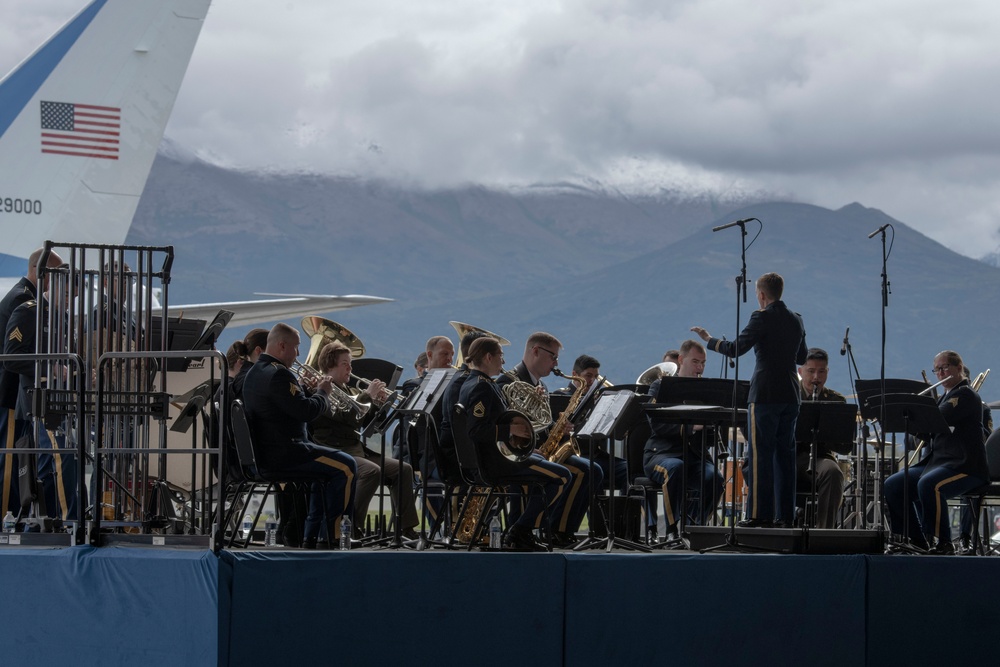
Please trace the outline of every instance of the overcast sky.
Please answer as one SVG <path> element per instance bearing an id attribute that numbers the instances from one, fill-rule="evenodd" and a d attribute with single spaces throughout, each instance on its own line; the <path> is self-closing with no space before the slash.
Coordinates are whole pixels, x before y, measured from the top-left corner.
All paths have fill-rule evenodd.
<path id="1" fill-rule="evenodd" d="M 854 201 L 880 209 L 963 254 L 978 257 L 1000 245 L 1000 45 L 1000 3 L 994 1 L 850 0 L 793 3 L 786 0 L 565 0 L 214 0 L 166 135 L 206 159 L 227 165 L 375 175 L 438 187 L 471 182 L 498 184 L 593 178 L 627 188 L 670 187 L 768 191 L 834 209 Z M 11 0 L 0 8 L 0 71 L 6 72 L 84 4 L 84 0 Z"/>

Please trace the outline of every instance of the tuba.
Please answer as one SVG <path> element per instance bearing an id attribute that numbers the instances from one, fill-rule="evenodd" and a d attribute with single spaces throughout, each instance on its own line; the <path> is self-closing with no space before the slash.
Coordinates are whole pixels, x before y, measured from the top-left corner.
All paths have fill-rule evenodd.
<path id="1" fill-rule="evenodd" d="M 457 331 L 459 338 L 459 355 L 454 365 L 461 366 L 464 360 L 461 350 L 461 341 L 467 333 L 474 332 L 479 332 L 498 341 L 502 347 L 510 345 L 510 341 L 500 336 L 482 328 L 472 325 L 456 321 L 449 321 L 449 324 Z"/>
<path id="2" fill-rule="evenodd" d="M 306 335 L 310 340 L 310 348 L 304 364 L 315 369 L 320 352 L 324 346 L 334 341 L 339 341 L 350 349 L 352 358 L 361 358 L 365 352 L 365 346 L 357 336 L 344 326 L 330 320 L 316 316 L 306 316 L 301 321 L 301 326 Z"/>
<path id="3" fill-rule="evenodd" d="M 636 384 L 643 385 L 650 385 L 656 380 L 664 376 L 675 376 L 678 369 L 677 364 L 673 362 L 662 362 L 651 367 L 644 371 L 636 380 Z"/>
<path id="4" fill-rule="evenodd" d="M 355 334 L 339 323 L 317 316 L 306 316 L 301 321 L 301 327 L 310 340 L 310 347 L 305 360 L 302 364 L 294 364 L 293 372 L 302 379 L 323 375 L 316 370 L 320 353 L 325 346 L 337 340 L 350 350 L 352 358 L 363 357 L 366 347 Z M 334 385 L 329 396 L 332 413 L 347 411 L 352 412 L 361 420 L 370 408 L 370 404 L 360 402 L 353 396 Z"/>

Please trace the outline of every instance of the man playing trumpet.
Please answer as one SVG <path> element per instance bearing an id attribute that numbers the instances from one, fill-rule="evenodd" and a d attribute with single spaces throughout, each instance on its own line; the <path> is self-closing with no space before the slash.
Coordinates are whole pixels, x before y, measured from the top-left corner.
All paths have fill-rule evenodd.
<path id="1" fill-rule="evenodd" d="M 298 378 L 290 369 L 299 354 L 299 332 L 285 323 L 278 323 L 268 333 L 265 350 L 247 373 L 243 391 L 248 420 L 258 446 L 258 464 L 265 473 L 300 473 L 315 476 L 304 529 L 303 546 L 315 549 L 323 519 L 327 522 L 328 534 L 336 540 L 340 535 L 339 519 L 345 511 L 353 514 L 353 496 L 355 485 L 356 465 L 353 458 L 342 452 L 313 443 L 307 435 L 307 423 L 329 412 L 331 381 L 323 377 L 316 385 L 314 393 L 304 391 Z"/>

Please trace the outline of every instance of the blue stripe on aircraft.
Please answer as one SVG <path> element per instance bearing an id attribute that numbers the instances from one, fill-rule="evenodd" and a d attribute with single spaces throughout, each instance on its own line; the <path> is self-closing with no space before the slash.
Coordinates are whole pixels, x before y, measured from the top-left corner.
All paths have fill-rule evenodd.
<path id="1" fill-rule="evenodd" d="M 27 258 L 19 257 L 7 254 L 0 253 L 0 277 L 15 277 L 19 278 L 27 274 L 27 270 L 28 262 Z"/>
<path id="2" fill-rule="evenodd" d="M 108 0 L 95 0 L 78 15 L 28 60 L 26 61 L 7 78 L 0 87 L 0 138 L 4 135 L 11 124 L 20 114 L 30 100 L 103 7 Z M 2 259 L 0 259 L 0 266 L 5 266 Z"/>

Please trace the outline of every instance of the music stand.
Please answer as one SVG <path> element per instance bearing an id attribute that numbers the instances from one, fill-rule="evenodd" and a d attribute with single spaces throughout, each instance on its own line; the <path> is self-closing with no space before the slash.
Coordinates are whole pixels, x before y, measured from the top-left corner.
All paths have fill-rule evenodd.
<path id="1" fill-rule="evenodd" d="M 187 432 L 196 419 L 198 414 L 215 394 L 222 382 L 221 378 L 217 379 L 207 380 L 181 395 L 173 398 L 170 404 L 181 409 L 170 429 L 171 431 L 183 433 Z"/>
<path id="2" fill-rule="evenodd" d="M 870 408 L 881 411 L 883 418 L 883 431 L 898 432 L 914 435 L 918 433 L 934 435 L 949 431 L 949 426 L 933 398 L 929 396 L 906 394 L 887 394 L 883 396 L 873 396 L 868 399 Z M 925 553 L 922 549 L 909 544 L 909 462 L 904 450 L 903 521 L 902 542 L 896 545 L 899 550 L 914 553 Z"/>
<path id="3" fill-rule="evenodd" d="M 205 320 L 195 319 L 183 319 L 171 317 L 166 320 L 166 349 L 170 351 L 191 351 L 204 334 Z M 154 351 L 161 351 L 161 328 L 163 324 L 162 318 L 153 318 L 151 323 L 150 344 L 150 349 Z M 189 358 L 181 357 L 166 359 L 165 369 L 170 372 L 186 372 L 192 360 Z"/>
<path id="4" fill-rule="evenodd" d="M 918 394 L 929 387 L 928 383 L 902 378 L 890 378 L 869 380 L 858 378 L 855 383 L 855 389 L 862 418 L 865 421 L 879 422 L 879 427 L 874 429 L 878 445 L 875 460 L 878 481 L 873 500 L 875 511 L 874 522 L 878 530 L 882 530 L 882 483 L 884 479 L 884 456 L 886 444 L 885 436 L 887 432 L 881 424 L 881 403 L 872 405 L 869 401 L 873 396 L 882 396 L 886 394 Z M 866 519 L 868 503 L 865 485 L 862 478 L 861 506 Z M 867 466 L 867 442 L 862 451 L 863 459 Z M 895 441 L 893 441 L 893 453 L 895 448 Z"/>
<path id="5" fill-rule="evenodd" d="M 221 333 L 235 315 L 233 311 L 220 310 L 212 321 L 206 328 L 196 343 L 192 346 L 191 350 L 206 350 L 213 349 Z"/>
<path id="6" fill-rule="evenodd" d="M 820 442 L 829 443 L 847 443 L 852 446 L 856 425 L 858 405 L 839 402 L 804 401 L 801 405 L 796 427 L 796 442 L 809 442 L 811 480 L 812 484 L 810 498 L 814 511 L 809 528 L 815 528 L 816 509 L 816 465 L 818 458 L 818 446 Z"/>
<path id="7" fill-rule="evenodd" d="M 408 437 L 405 427 L 407 417 L 416 419 L 421 424 L 425 448 L 429 448 L 430 444 L 427 438 L 433 427 L 436 438 L 436 427 L 432 413 L 439 404 L 449 384 L 457 372 L 456 368 L 427 369 L 420 383 L 407 397 L 403 404 L 393 412 L 393 416 L 399 419 L 399 429 L 405 429 L 400 434 L 400 450 L 402 459 L 402 447 Z M 426 468 L 429 457 L 427 452 L 421 452 L 421 492 L 422 496 L 421 517 L 419 536 L 414 546 L 418 550 L 423 550 L 430 546 L 450 547 L 444 542 L 431 540 L 426 533 L 427 519 L 427 497 L 429 472 Z M 401 515 L 398 510 L 394 526 L 394 540 L 387 545 L 395 549 L 403 545 L 401 534 Z M 402 498 L 402 473 L 398 479 L 398 497 Z M 411 466 L 413 457 L 411 452 Z"/>
<path id="8" fill-rule="evenodd" d="M 724 379 L 665 376 L 660 379 L 659 390 L 656 399 L 657 404 L 689 404 L 712 405 L 731 408 L 745 409 L 747 406 L 749 390 L 749 381 L 741 381 Z"/>
<path id="9" fill-rule="evenodd" d="M 642 415 L 642 407 L 634 392 L 627 390 L 622 391 L 603 391 L 584 424 L 577 432 L 575 436 L 578 440 L 587 440 L 592 444 L 591 450 L 595 449 L 594 442 L 606 442 L 611 438 L 622 439 L 633 425 Z M 644 545 L 614 536 L 614 501 L 613 496 L 615 489 L 614 458 L 612 454 L 608 494 L 609 498 L 609 512 L 606 520 L 607 536 L 599 539 L 594 533 L 594 517 L 596 517 L 596 489 L 593 485 L 594 456 L 589 459 L 591 486 L 589 535 L 582 542 L 574 547 L 573 551 L 604 548 L 608 553 L 616 546 L 634 551 L 651 552 L 649 548 Z"/>
<path id="10" fill-rule="evenodd" d="M 715 406 L 731 409 L 735 406 L 739 411 L 747 408 L 749 389 L 749 381 L 709 378 L 666 376 L 661 378 L 656 400 L 657 404 L 664 405 L 674 404 Z M 677 534 L 683 534 L 686 522 L 687 506 L 687 485 L 685 480 L 682 490 L 682 509 Z M 685 471 L 687 467 L 686 455 L 688 447 L 687 438 L 687 429 L 682 426 L 682 460 Z M 736 492 L 734 479 L 734 490 L 731 500 L 730 516 L 735 520 L 736 512 L 735 508 Z M 704 460 L 704 438 L 702 438 L 702 460 Z M 734 473 L 735 477 L 736 455 L 733 451 Z"/>

